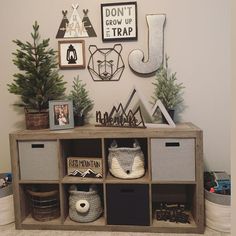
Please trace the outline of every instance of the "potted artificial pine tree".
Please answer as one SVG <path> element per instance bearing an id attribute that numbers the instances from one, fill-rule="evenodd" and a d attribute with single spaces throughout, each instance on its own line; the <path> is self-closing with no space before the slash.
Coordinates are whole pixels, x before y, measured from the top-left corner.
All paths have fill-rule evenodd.
<path id="1" fill-rule="evenodd" d="M 88 91 L 86 88 L 86 84 L 82 83 L 81 79 L 80 81 L 78 76 L 74 78 L 72 88 L 68 96 L 68 99 L 73 101 L 73 105 L 74 121 L 75 126 L 83 126 L 84 124 L 85 119 L 87 118 L 88 114 L 92 109 L 94 104 L 92 100 L 89 97 Z"/>
<path id="2" fill-rule="evenodd" d="M 157 100 L 160 100 L 163 104 L 170 115 L 173 120 L 174 118 L 175 108 L 183 102 L 182 94 L 183 96 L 183 90 L 184 88 L 183 83 L 177 83 L 176 71 L 175 73 L 171 73 L 169 70 L 168 65 L 168 61 L 169 57 L 165 56 L 165 60 L 162 64 L 160 68 L 158 70 L 156 74 L 155 81 L 156 82 L 152 83 L 154 86 L 154 94 L 152 97 L 153 101 L 150 103 L 155 104 Z M 164 116 L 162 116 L 163 123 L 167 123 Z"/>
<path id="3" fill-rule="evenodd" d="M 66 82 L 63 81 L 63 76 L 60 76 L 57 69 L 58 65 L 56 57 L 56 51 L 48 47 L 50 39 L 40 40 L 39 30 L 39 26 L 36 21 L 33 27 L 33 31 L 31 34 L 32 42 L 26 42 L 24 43 L 19 40 L 12 40 L 19 47 L 14 54 L 13 62 L 21 72 L 14 74 L 14 82 L 8 85 L 8 90 L 9 92 L 20 96 L 21 102 L 13 105 L 21 106 L 25 108 L 26 124 L 26 129 L 39 129 L 48 128 L 49 126 L 48 101 L 60 99 L 64 97 L 65 87 Z"/>

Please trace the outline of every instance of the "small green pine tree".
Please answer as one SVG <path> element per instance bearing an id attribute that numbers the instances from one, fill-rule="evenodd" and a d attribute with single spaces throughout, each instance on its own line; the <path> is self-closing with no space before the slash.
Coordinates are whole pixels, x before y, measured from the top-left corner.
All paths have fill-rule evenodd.
<path id="1" fill-rule="evenodd" d="M 86 89 L 86 84 L 83 84 L 81 80 L 79 80 L 79 76 L 78 76 L 74 78 L 73 83 L 72 89 L 69 94 L 68 97 L 68 99 L 73 101 L 73 107 L 74 115 L 82 116 L 82 115 L 86 116 L 88 113 L 88 112 L 92 110 L 93 106 L 94 105 L 92 100 L 89 97 L 88 91 Z"/>
<path id="2" fill-rule="evenodd" d="M 165 64 L 164 66 L 164 61 L 161 66 L 158 70 L 156 74 L 155 82 L 153 83 L 154 87 L 154 94 L 152 97 L 153 101 L 150 103 L 155 104 L 158 99 L 162 102 L 166 109 L 173 109 L 179 104 L 184 101 L 183 100 L 182 95 L 183 95 L 183 91 L 184 87 L 182 83 L 177 83 L 176 73 L 169 73 L 168 63 L 168 58 L 166 55 L 165 59 Z"/>
<path id="3" fill-rule="evenodd" d="M 14 57 L 13 62 L 18 68 L 22 73 L 17 73 L 13 75 L 15 77 L 14 82 L 8 85 L 8 91 L 13 94 L 20 95 L 22 102 L 14 105 L 20 106 L 40 112 L 48 109 L 48 100 L 55 100 L 63 98 L 65 90 L 65 86 L 66 82 L 63 81 L 63 76 L 60 76 L 57 69 L 58 65 L 56 58 L 56 51 L 50 48 L 48 49 L 50 38 L 40 41 L 39 30 L 39 26 L 36 21 L 33 27 L 33 33 L 30 33 L 34 43 L 26 42 L 24 43 L 19 40 L 12 40 L 18 47 L 15 53 L 13 53 Z"/>

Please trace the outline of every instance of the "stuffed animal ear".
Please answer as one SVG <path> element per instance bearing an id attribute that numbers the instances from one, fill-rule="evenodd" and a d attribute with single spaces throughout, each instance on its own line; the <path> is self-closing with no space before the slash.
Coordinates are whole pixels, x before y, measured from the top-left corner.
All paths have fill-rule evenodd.
<path id="1" fill-rule="evenodd" d="M 92 191 L 96 191 L 97 193 L 98 190 L 97 185 L 93 184 L 89 186 L 89 191 L 91 192 Z"/>
<path id="2" fill-rule="evenodd" d="M 123 48 L 121 44 L 115 44 L 113 48 L 115 50 L 119 53 L 121 52 Z"/>
<path id="3" fill-rule="evenodd" d="M 139 140 L 135 139 L 133 145 L 134 149 L 135 148 L 140 146 L 138 141 Z"/>
<path id="4" fill-rule="evenodd" d="M 110 143 L 110 148 L 117 148 L 118 146 L 117 142 L 115 141 L 117 140 L 113 140 L 111 144 Z"/>
<path id="5" fill-rule="evenodd" d="M 90 45 L 89 48 L 90 53 L 93 54 L 95 54 L 93 53 L 97 50 L 97 46 L 95 45 Z"/>

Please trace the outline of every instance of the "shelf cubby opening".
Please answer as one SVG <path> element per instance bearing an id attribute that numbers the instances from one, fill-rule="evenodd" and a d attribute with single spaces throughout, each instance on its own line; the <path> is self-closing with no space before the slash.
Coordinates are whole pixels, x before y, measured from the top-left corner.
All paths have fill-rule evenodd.
<path id="1" fill-rule="evenodd" d="M 60 224 L 61 221 L 60 216 L 60 201 L 59 186 L 56 184 L 42 184 L 20 184 L 20 190 L 22 210 L 21 215 L 22 213 L 22 224 L 28 224 L 32 225 L 33 224 L 37 225 L 42 224 L 42 225 L 51 224 Z"/>
<path id="2" fill-rule="evenodd" d="M 74 176 L 71 177 L 81 177 L 84 173 L 85 175 L 87 170 L 91 169 L 91 160 L 99 160 L 95 162 L 99 162 L 102 170 L 102 140 L 100 139 L 65 139 L 61 140 L 61 155 L 62 159 L 61 161 L 62 169 L 61 167 L 62 173 L 62 178 L 66 177 L 65 182 L 69 180 L 66 178 L 71 176 L 67 176 L 72 172 L 68 173 L 68 158 L 77 158 L 81 160 L 76 162 L 73 169 L 73 166 L 71 170 L 75 170 L 76 173 L 73 172 Z M 80 170 L 78 163 L 82 164 L 81 165 L 83 170 L 78 172 L 79 168 Z M 90 175 L 92 174 L 97 175 L 98 173 L 89 172 L 88 174 Z M 101 172 L 101 176 L 98 178 L 102 178 L 103 174 Z M 81 180 L 82 178 L 77 178 L 77 180 L 76 181 L 80 179 Z M 94 163 L 93 161 L 92 161 L 92 165 Z"/>
<path id="3" fill-rule="evenodd" d="M 147 138 L 108 138 L 104 140 L 105 149 L 104 147 L 105 153 L 105 174 L 109 180 L 118 179 L 120 179 L 113 176 L 112 175 L 109 171 L 108 161 L 109 149 L 113 141 L 115 140 L 119 148 L 125 147 L 132 148 L 135 140 L 137 140 L 144 155 L 144 162 L 145 170 L 145 174 L 141 179 L 145 180 L 149 179 L 149 175 L 148 156 L 148 142 Z M 134 178 L 138 181 L 140 179 L 138 178 Z M 122 179 L 119 180 L 122 181 Z"/>
<path id="4" fill-rule="evenodd" d="M 196 186 L 192 184 L 152 184 L 152 212 L 153 226 L 158 227 L 181 228 L 181 227 L 186 228 L 196 228 L 194 208 L 195 202 L 195 192 Z"/>
<path id="5" fill-rule="evenodd" d="M 63 186 L 64 196 L 64 225 L 77 226 L 75 225 L 86 226 L 90 225 L 93 226 L 104 226 L 105 224 L 104 209 L 104 197 L 103 184 L 95 184 L 91 181 L 91 183 L 64 184 Z M 88 204 L 89 208 L 88 211 L 84 212 L 85 213 L 80 213 L 80 211 L 76 212 L 78 218 L 76 218 L 70 217 L 74 214 L 70 212 L 70 208 L 71 208 L 75 209 L 78 201 L 82 202 L 82 208 L 84 204 Z M 91 212 L 92 211 L 97 210 L 98 199 L 97 195 L 99 196 L 101 204 L 101 207 L 99 207 L 101 214 L 98 216 L 93 216 Z M 90 195 L 89 190 L 93 184 L 93 186 L 95 185 L 96 193 L 97 191 L 96 197 L 94 194 Z M 70 193 L 70 190 L 75 190 L 78 192 L 75 194 Z M 92 220 L 87 222 L 83 222 L 83 221 L 87 221 L 90 217 L 91 215 Z M 83 217 L 85 217 L 85 220 L 83 220 Z"/>

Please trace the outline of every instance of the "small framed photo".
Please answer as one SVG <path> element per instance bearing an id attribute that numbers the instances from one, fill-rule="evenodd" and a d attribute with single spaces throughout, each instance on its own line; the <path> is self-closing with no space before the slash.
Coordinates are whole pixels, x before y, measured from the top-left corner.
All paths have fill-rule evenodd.
<path id="1" fill-rule="evenodd" d="M 49 102 L 49 119 L 50 129 L 52 130 L 63 129 L 67 129 L 74 128 L 74 127 L 73 106 L 72 101 L 54 100 L 50 101 Z"/>
<path id="2" fill-rule="evenodd" d="M 109 3 L 101 4 L 102 37 L 103 41 L 109 41 L 130 40 L 137 40 L 138 29 L 137 28 L 137 2 L 121 2 L 119 3 Z"/>
<path id="3" fill-rule="evenodd" d="M 58 41 L 59 55 L 59 67 L 62 69 L 84 68 L 85 68 L 85 44 L 84 40 L 64 40 L 62 41 Z"/>

